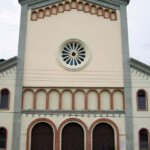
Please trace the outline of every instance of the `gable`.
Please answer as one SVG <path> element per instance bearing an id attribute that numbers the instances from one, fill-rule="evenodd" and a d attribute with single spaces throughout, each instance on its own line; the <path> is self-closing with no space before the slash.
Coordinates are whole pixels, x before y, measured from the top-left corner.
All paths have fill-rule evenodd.
<path id="1" fill-rule="evenodd" d="M 70 11 L 74 9 L 75 9 L 82 12 L 87 13 L 90 15 L 95 15 L 99 17 L 104 17 L 102 18 L 109 19 L 115 21 L 117 20 L 117 15 L 116 10 L 104 7 L 100 5 L 91 3 L 89 2 L 77 0 L 73 0 L 69 1 L 65 1 L 57 3 L 50 5 L 49 5 L 35 9 L 34 8 L 31 12 L 31 19 L 32 21 L 36 21 L 40 19 L 44 19 L 45 17 L 49 17 L 53 15 L 59 15 L 61 13 L 65 13 L 66 11 Z"/>

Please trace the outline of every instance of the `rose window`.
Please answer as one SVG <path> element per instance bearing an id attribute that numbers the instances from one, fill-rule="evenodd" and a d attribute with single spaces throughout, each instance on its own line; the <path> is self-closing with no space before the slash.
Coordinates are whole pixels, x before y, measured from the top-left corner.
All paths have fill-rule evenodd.
<path id="1" fill-rule="evenodd" d="M 81 69 L 85 66 L 86 66 L 87 63 L 90 57 L 89 50 L 87 47 L 82 41 L 73 39 L 71 40 L 65 41 L 61 46 L 58 52 L 58 59 L 60 63 L 64 68 L 65 66 L 65 69 L 74 70 L 74 71 L 77 70 Z"/>

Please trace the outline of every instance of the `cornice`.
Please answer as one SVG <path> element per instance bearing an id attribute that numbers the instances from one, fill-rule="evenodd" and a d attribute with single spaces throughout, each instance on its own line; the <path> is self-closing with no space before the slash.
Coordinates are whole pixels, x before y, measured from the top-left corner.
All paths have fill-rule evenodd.
<path id="1" fill-rule="evenodd" d="M 117 4 L 128 5 L 130 1 L 131 0 L 90 0 L 94 2 L 93 3 L 97 1 L 109 3 L 113 3 Z M 48 1 L 50 0 L 18 0 L 18 1 L 21 5 L 26 4 L 30 4 L 28 5 L 32 4 L 36 4 Z M 63 0 L 59 0 L 61 1 Z"/>
<path id="2" fill-rule="evenodd" d="M 17 65 L 17 57 L 15 57 L 17 56 L 13 57 L 5 61 L 0 63 L 0 72 L 1 72 L 8 69 L 9 68 L 10 68 Z"/>
<path id="3" fill-rule="evenodd" d="M 150 75 L 150 66 L 143 63 L 135 59 L 131 58 L 130 59 L 130 65 L 131 67 L 136 69 L 140 71 L 149 75 Z"/>

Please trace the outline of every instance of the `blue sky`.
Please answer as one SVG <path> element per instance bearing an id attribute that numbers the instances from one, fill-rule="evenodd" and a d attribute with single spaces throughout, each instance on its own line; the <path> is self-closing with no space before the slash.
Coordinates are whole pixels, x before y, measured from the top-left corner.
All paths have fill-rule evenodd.
<path id="1" fill-rule="evenodd" d="M 129 39 L 130 57 L 132 57 L 149 65 L 150 65 L 150 0 L 129 0 L 131 1 L 127 8 L 128 20 Z M 18 0 L 1 0 L 0 3 L 0 59 L 2 58 L 7 59 L 17 55 L 18 47 L 19 26 L 20 16 L 20 5 L 18 4 Z"/>

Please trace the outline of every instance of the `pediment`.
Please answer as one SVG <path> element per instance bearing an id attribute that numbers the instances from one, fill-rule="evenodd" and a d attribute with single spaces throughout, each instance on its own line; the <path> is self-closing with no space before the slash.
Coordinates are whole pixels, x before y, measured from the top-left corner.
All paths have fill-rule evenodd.
<path id="1" fill-rule="evenodd" d="M 42 7 L 34 9 L 31 10 L 31 21 L 38 21 L 39 19 L 43 19 L 47 17 L 51 17 L 53 15 L 59 15 L 61 13 L 65 13 L 65 12 L 73 10 L 73 9 L 81 12 L 88 13 L 90 15 L 96 15 L 98 17 L 102 17 L 106 19 L 110 19 L 112 21 L 116 21 L 117 19 L 117 14 L 116 10 L 112 9 L 92 3 L 86 1 L 76 0 L 69 0 L 67 1 L 63 1 Z"/>

